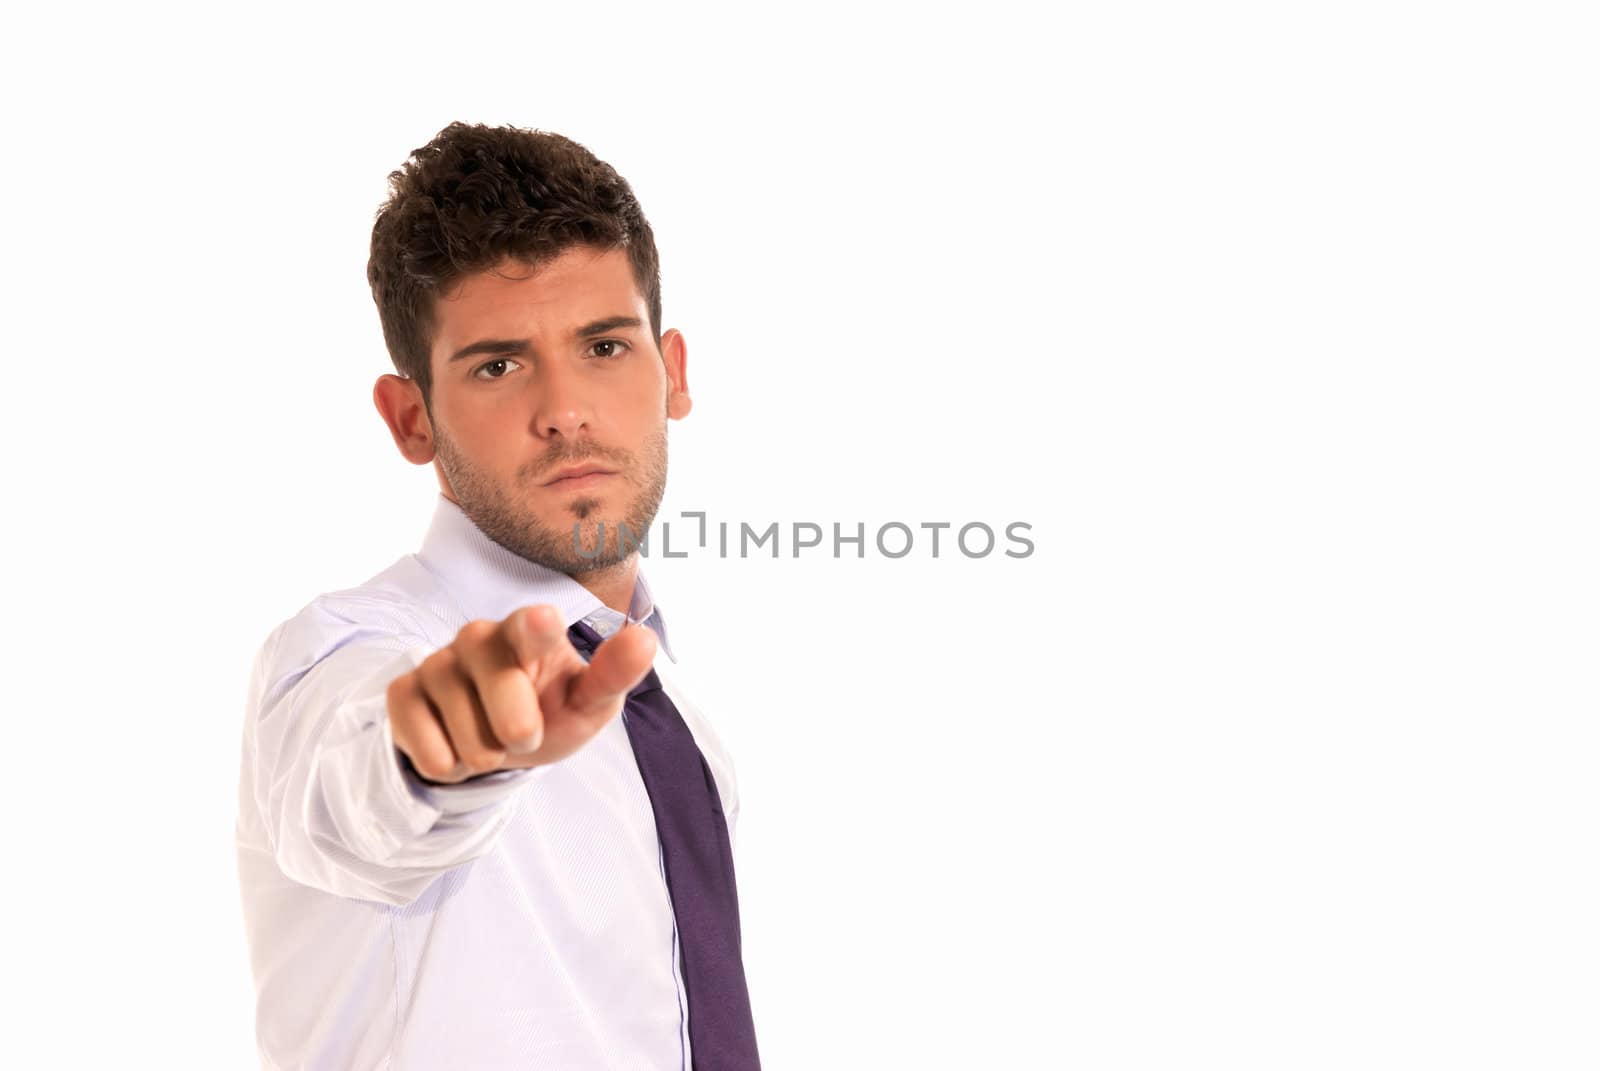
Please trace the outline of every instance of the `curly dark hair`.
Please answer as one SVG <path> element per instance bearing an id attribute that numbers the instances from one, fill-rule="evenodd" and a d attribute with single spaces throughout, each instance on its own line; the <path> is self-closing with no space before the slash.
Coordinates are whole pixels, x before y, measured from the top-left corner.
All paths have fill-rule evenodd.
<path id="1" fill-rule="evenodd" d="M 648 307 L 651 330 L 659 348 L 661 329 L 659 262 L 652 230 L 628 183 L 611 167 L 575 141 L 548 131 L 452 122 L 388 177 L 389 193 L 374 220 L 367 274 L 391 360 L 399 373 L 417 382 L 431 414 L 431 349 L 436 295 L 446 293 L 460 279 L 493 266 L 508 256 L 535 267 L 575 245 L 587 244 L 602 248 L 626 248 L 636 284 Z"/>

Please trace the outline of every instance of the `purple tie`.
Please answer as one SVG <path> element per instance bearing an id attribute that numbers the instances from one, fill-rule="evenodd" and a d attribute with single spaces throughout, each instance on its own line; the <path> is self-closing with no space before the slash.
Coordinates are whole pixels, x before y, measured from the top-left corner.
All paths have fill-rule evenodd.
<path id="1" fill-rule="evenodd" d="M 652 668 L 627 696 L 622 718 L 652 807 L 665 866 L 666 880 L 680 938 L 694 1071 L 759 1071 L 759 1058 L 743 966 L 736 883 L 727 825 L 713 776 L 692 735 Z M 587 660 L 603 640 L 593 628 L 581 620 L 568 629 L 572 643 Z"/>

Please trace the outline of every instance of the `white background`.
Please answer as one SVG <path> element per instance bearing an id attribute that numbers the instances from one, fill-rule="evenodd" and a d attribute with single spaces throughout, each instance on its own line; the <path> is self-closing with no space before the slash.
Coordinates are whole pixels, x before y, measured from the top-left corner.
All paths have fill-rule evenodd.
<path id="1" fill-rule="evenodd" d="M 1600 869 L 1596 856 L 1597 424 L 1597 43 L 1580 5 L 1379 3 L 1014 5 L 603 10 L 581 18 L 573 5 L 51 9 L 10 14 L 3 39 L 6 509 L 5 1042 L 8 1066 L 252 1067 L 252 1003 L 231 847 L 245 674 L 266 632 L 319 592 L 358 583 L 417 546 L 437 492 L 432 471 L 401 460 L 369 399 L 388 363 L 363 268 L 387 173 L 454 119 L 552 129 L 580 140 L 630 179 L 654 225 L 663 262 L 665 322 L 685 332 L 694 413 L 673 427 L 666 516 L 703 508 L 715 521 L 1031 523 L 1031 558 L 685 559 L 646 566 L 741 778 L 740 881 L 748 975 L 767 1068 L 1578 1068 L 1600 1061 Z"/>

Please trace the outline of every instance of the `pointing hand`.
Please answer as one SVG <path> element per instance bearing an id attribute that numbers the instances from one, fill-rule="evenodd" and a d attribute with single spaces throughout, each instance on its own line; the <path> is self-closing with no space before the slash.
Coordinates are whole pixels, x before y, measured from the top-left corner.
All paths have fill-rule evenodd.
<path id="1" fill-rule="evenodd" d="M 600 644 L 587 664 L 572 643 L 554 606 L 537 605 L 518 609 L 502 621 L 475 620 L 462 627 L 454 641 L 429 655 L 413 670 L 396 678 L 387 689 L 388 716 L 394 741 L 424 781 L 452 784 L 483 773 L 545 765 L 572 755 L 621 711 L 628 692 L 650 670 L 658 641 L 650 628 L 630 623 Z"/>

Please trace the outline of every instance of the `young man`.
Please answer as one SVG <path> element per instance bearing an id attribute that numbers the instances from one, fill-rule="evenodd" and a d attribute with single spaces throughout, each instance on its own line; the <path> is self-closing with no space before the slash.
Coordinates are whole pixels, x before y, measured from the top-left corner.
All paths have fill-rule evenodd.
<path id="1" fill-rule="evenodd" d="M 405 459 L 435 466 L 441 493 L 420 549 L 356 587 L 319 596 L 269 635 L 253 664 L 243 748 L 237 854 L 257 998 L 257 1041 L 266 1066 L 305 1068 L 757 1069 L 759 1062 L 742 961 L 732 842 L 738 804 L 734 769 L 713 730 L 662 661 L 673 657 L 635 549 L 660 505 L 667 469 L 666 421 L 690 412 L 684 339 L 661 328 L 658 263 L 652 232 L 627 182 L 577 143 L 550 133 L 453 123 L 390 176 L 390 194 L 374 224 L 368 275 L 396 374 L 379 377 L 373 399 Z"/>

